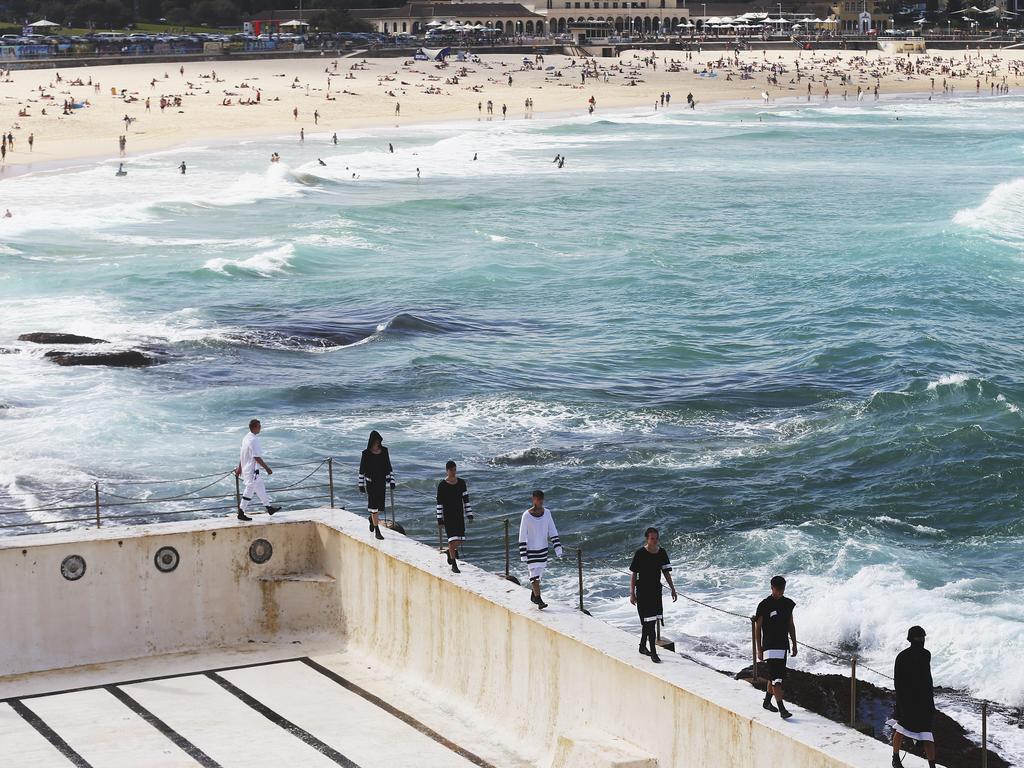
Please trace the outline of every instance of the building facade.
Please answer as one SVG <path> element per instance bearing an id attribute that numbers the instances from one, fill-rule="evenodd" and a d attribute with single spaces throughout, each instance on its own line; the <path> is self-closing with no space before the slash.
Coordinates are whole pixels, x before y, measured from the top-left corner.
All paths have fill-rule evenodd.
<path id="1" fill-rule="evenodd" d="M 853 33 L 866 34 L 872 30 L 883 30 L 891 27 L 893 18 L 892 14 L 883 12 L 879 0 L 835 0 L 832 5 L 832 13 L 840 22 L 837 31 L 841 33 L 849 34 Z"/>

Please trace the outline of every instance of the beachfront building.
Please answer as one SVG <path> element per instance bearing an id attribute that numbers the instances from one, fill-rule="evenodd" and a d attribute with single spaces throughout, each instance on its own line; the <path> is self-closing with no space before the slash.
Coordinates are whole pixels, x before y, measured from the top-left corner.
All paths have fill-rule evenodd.
<path id="1" fill-rule="evenodd" d="M 521 3 L 452 0 L 432 3 L 411 2 L 400 8 L 352 10 L 352 14 L 370 24 L 376 31 L 391 34 L 419 34 L 428 30 L 432 22 L 440 21 L 493 28 L 508 36 L 538 36 L 569 34 L 573 26 L 588 23 L 612 29 L 618 34 L 671 34 L 689 19 L 689 9 L 685 7 L 686 0 L 525 0 Z"/>
<path id="2" fill-rule="evenodd" d="M 880 0 L 835 0 L 832 5 L 831 13 L 839 20 L 838 32 L 846 34 L 856 33 L 866 34 L 873 30 L 883 30 L 892 27 L 893 15 L 885 11 L 883 4 Z"/>
<path id="3" fill-rule="evenodd" d="M 444 2 L 429 3 L 411 2 L 398 8 L 352 9 L 350 13 L 373 27 L 375 31 L 387 34 L 423 34 L 439 22 L 451 22 L 465 26 L 474 26 L 492 29 L 503 35 L 542 36 L 548 32 L 544 16 L 518 3 L 498 2 L 468 2 L 464 3 Z"/>
<path id="4" fill-rule="evenodd" d="M 601 25 L 607 24 L 614 28 L 616 35 L 668 35 L 677 34 L 680 26 L 688 23 L 690 15 L 682 0 L 545 0 L 545 12 L 552 34 L 566 34 L 574 27 L 584 23 Z"/>

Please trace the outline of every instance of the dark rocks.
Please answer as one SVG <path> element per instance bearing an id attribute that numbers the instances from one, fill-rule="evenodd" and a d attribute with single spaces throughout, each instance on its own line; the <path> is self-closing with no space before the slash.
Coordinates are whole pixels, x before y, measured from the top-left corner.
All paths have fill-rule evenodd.
<path id="1" fill-rule="evenodd" d="M 110 342 L 105 340 L 72 334 L 60 333 L 38 332 L 34 333 L 21 334 L 17 340 L 40 344 L 75 344 L 79 345 L 84 344 L 105 344 Z"/>
<path id="2" fill-rule="evenodd" d="M 785 699 L 837 722 L 848 723 L 850 719 L 850 678 L 839 675 L 820 675 L 789 669 L 785 683 Z M 972 741 L 960 724 L 938 710 L 933 727 L 938 755 L 938 763 L 949 768 L 977 768 L 981 763 L 981 747 Z M 885 721 L 891 717 L 895 702 L 895 692 L 858 680 L 857 687 L 857 729 L 882 741 L 887 741 L 884 733 Z M 988 753 L 988 768 L 1011 768 L 1009 764 L 990 749 Z M 735 678 L 751 681 L 751 668 L 747 667 L 737 674 Z M 763 678 L 754 685 L 762 691 L 766 690 Z M 923 751 L 918 745 L 911 752 L 923 757 Z"/>
<path id="3" fill-rule="evenodd" d="M 127 350 L 104 353 L 83 353 L 56 351 L 46 352 L 45 357 L 62 366 L 103 366 L 127 368 L 145 367 L 156 364 L 157 360 L 137 350 Z"/>

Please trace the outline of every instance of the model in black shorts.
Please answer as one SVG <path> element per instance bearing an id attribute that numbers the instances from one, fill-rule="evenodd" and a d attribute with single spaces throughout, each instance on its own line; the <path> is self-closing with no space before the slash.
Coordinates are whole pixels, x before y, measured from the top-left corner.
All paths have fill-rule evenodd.
<path id="1" fill-rule="evenodd" d="M 797 655 L 797 645 L 795 625 L 793 618 L 795 603 L 784 595 L 786 582 L 782 576 L 776 576 L 771 579 L 771 595 L 760 602 L 757 608 L 755 619 L 756 627 L 755 636 L 758 661 L 767 661 L 767 668 L 769 679 L 763 704 L 764 709 L 774 712 L 778 711 L 783 719 L 788 719 L 791 715 L 784 705 L 783 686 L 786 675 L 786 666 L 788 654 Z M 773 694 L 777 703 L 777 709 L 771 701 Z"/>
<path id="2" fill-rule="evenodd" d="M 650 656 L 656 664 L 661 661 L 657 653 L 656 636 L 657 622 L 663 619 L 662 598 L 662 574 L 670 587 L 673 602 L 677 600 L 677 594 L 672 580 L 670 560 L 665 550 L 659 546 L 659 531 L 653 527 L 645 530 L 645 545 L 636 551 L 631 562 L 630 602 L 637 607 L 642 629 L 639 653 Z"/>
<path id="3" fill-rule="evenodd" d="M 465 480 L 457 477 L 457 469 L 455 461 L 447 461 L 446 466 L 446 477 L 438 484 L 436 500 L 437 526 L 443 526 L 447 534 L 448 540 L 447 558 L 453 572 L 460 573 L 457 562 L 459 544 L 466 539 L 466 519 L 473 520 L 473 513 Z"/>

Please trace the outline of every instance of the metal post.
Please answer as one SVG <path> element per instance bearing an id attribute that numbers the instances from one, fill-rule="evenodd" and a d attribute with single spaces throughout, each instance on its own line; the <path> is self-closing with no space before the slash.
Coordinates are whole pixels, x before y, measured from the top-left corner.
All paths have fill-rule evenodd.
<path id="1" fill-rule="evenodd" d="M 99 490 L 99 486 L 98 482 L 94 482 L 95 509 L 96 519 L 96 526 L 98 529 L 101 525 L 100 506 Z"/>
<path id="2" fill-rule="evenodd" d="M 328 457 L 327 461 L 330 499 L 330 507 L 335 508 L 334 482 L 333 477 L 333 457 Z"/>
<path id="3" fill-rule="evenodd" d="M 583 596 L 583 568 L 582 549 L 578 547 L 577 552 L 578 586 L 579 586 L 579 609 L 581 612 L 585 612 Z"/>
<path id="4" fill-rule="evenodd" d="M 752 661 L 753 679 L 756 684 L 759 679 L 758 670 L 757 654 L 756 649 L 757 645 L 756 640 L 756 617 L 751 617 L 752 643 Z"/>
<path id="5" fill-rule="evenodd" d="M 987 714 L 988 708 L 987 701 L 982 701 L 981 707 L 982 723 L 982 744 L 982 757 L 981 764 L 982 768 L 987 768 L 988 764 L 987 741 Z"/>
<path id="6" fill-rule="evenodd" d="M 857 656 L 851 657 L 851 678 L 850 701 L 850 725 L 855 726 L 857 721 L 856 714 L 856 705 L 857 699 L 856 682 Z"/>
<path id="7" fill-rule="evenodd" d="M 239 476 L 236 474 L 234 478 L 235 486 L 236 511 L 241 509 L 240 481 Z"/>
<path id="8" fill-rule="evenodd" d="M 510 573 L 510 556 L 509 521 L 506 517 L 504 520 L 504 542 L 505 568 L 504 575 L 506 580 L 509 579 Z"/>

